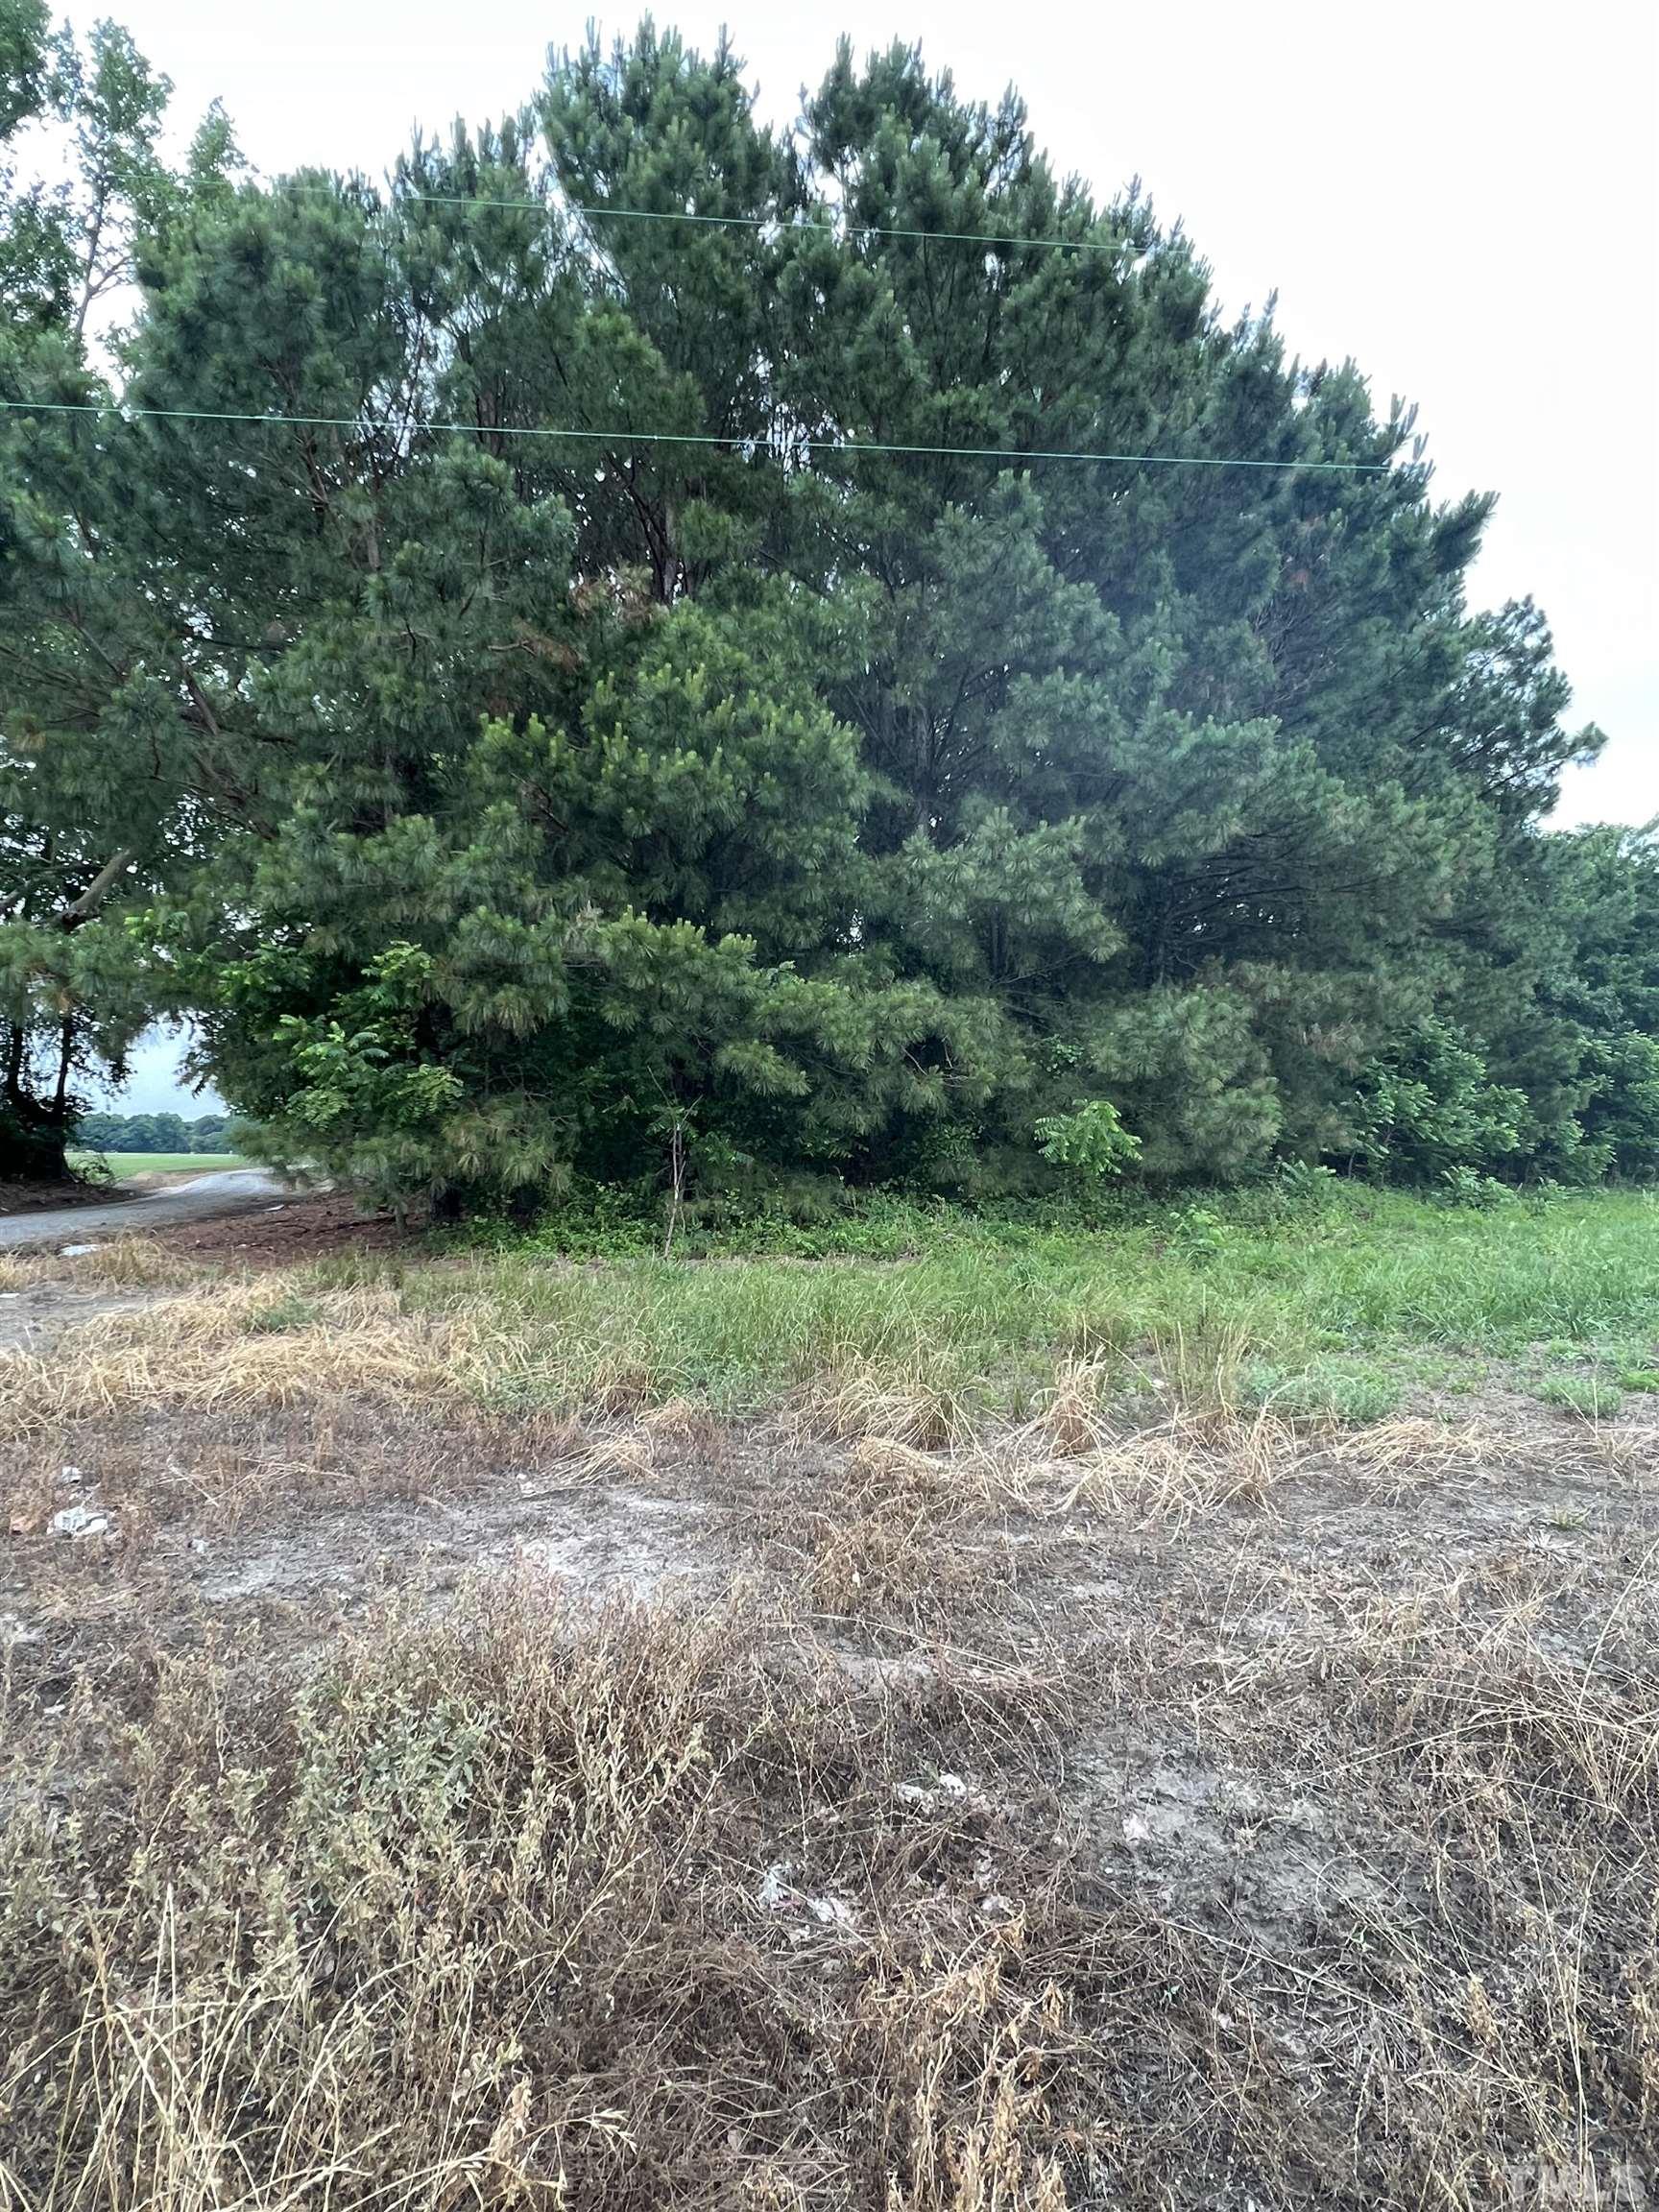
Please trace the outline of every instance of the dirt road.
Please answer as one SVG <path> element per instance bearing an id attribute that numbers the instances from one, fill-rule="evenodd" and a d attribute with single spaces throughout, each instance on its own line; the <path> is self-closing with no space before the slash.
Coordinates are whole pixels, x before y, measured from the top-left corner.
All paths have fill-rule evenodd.
<path id="1" fill-rule="evenodd" d="M 156 1228 L 244 1212 L 281 1200 L 290 1190 L 280 1177 L 262 1167 L 209 1172 L 180 1185 L 144 1196 L 102 1206 L 78 1205 L 0 1217 L 0 1249 L 95 1242 L 112 1235 L 145 1235 Z"/>

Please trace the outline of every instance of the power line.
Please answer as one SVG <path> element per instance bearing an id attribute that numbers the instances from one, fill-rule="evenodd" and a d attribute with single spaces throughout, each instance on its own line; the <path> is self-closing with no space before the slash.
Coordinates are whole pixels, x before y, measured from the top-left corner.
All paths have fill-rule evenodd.
<path id="1" fill-rule="evenodd" d="M 719 228 L 809 232 L 847 238 L 881 237 L 921 242 L 960 243 L 984 247 L 1024 248 L 1112 254 L 1129 247 L 1135 253 L 1150 250 L 1122 235 L 1105 239 L 968 232 L 856 223 L 837 218 L 723 215 L 677 209 L 657 210 L 541 198 L 432 193 L 394 184 L 385 203 L 389 208 L 403 204 L 464 208 L 489 208 L 551 215 L 561 212 L 588 219 L 685 224 Z M 333 189 L 324 184 L 306 185 L 297 180 L 281 180 L 267 189 L 269 198 L 309 190 L 321 193 Z"/>
<path id="2" fill-rule="evenodd" d="M 860 439 L 808 438 L 790 439 L 786 450 L 853 457 L 868 454 L 985 460 L 1015 463 L 1042 462 L 1350 473 L 1387 473 L 1390 463 L 1122 452 L 1030 449 L 1012 447 L 937 445 Z M 117 414 L 129 419 L 354 431 L 401 428 L 391 421 L 367 424 L 357 418 L 269 414 L 62 401 L 0 399 L 0 411 L 22 414 L 92 415 Z M 418 426 L 432 433 L 592 442 L 607 445 L 645 444 L 661 445 L 733 448 L 764 445 L 763 438 L 622 428 L 592 429 L 541 424 L 487 424 L 459 420 L 430 421 Z"/>
<path id="3" fill-rule="evenodd" d="M 973 233 L 804 217 L 789 218 L 706 214 L 685 210 L 656 210 L 539 199 L 427 193 L 394 185 L 388 204 L 400 203 L 471 208 L 485 207 L 547 214 L 564 212 L 587 219 L 684 223 L 720 228 L 776 229 L 781 236 L 796 230 L 847 238 L 878 237 L 924 242 L 957 243 L 992 247 L 1042 249 L 1115 254 L 1133 242 L 1123 237 L 1100 239 Z"/>

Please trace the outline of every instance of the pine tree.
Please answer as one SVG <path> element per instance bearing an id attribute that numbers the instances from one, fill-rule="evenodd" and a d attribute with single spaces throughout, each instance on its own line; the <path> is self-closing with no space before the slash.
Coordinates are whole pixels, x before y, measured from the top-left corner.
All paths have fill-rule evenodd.
<path id="1" fill-rule="evenodd" d="M 108 236 L 133 238 L 144 311 L 122 353 L 124 411 L 8 422 L 3 757 L 18 905 L 5 956 L 15 1037 L 67 1006 L 83 1050 L 110 1054 L 148 1006 L 197 1013 L 219 1088 L 283 1145 L 397 1194 L 528 1207 L 576 1173 L 687 1188 L 808 1174 L 1027 1187 L 1097 1156 L 1157 1179 L 1245 1177 L 1284 1154 L 1431 1174 L 1448 1161 L 1550 1173 L 1642 1172 L 1655 1162 L 1652 846 L 1542 831 L 1562 765 L 1594 752 L 1530 603 L 1472 616 L 1463 590 L 1489 502 L 1436 503 L 1405 409 L 1379 418 L 1358 370 L 1289 360 L 1268 316 L 1224 325 L 1191 246 L 1135 191 L 1105 208 L 1048 172 L 1016 99 L 976 107 L 901 45 L 858 66 L 845 46 L 790 136 L 762 131 L 730 48 L 703 57 L 651 29 L 559 59 L 533 108 L 412 152 L 385 189 L 316 173 L 248 186 L 214 117 L 182 180 L 158 177 L 142 72 L 121 60 L 126 167 L 89 154 L 75 225 L 12 224 L 8 395 L 102 399 L 76 321 Z M 43 17 L 10 0 L 19 113 L 48 95 Z"/>

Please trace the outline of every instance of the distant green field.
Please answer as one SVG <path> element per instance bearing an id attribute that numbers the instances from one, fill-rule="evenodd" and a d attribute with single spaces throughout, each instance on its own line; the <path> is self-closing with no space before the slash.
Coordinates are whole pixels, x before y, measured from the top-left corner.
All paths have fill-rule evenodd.
<path id="1" fill-rule="evenodd" d="M 174 1152 L 147 1152 L 112 1153 L 81 1152 L 70 1154 L 72 1166 L 87 1166 L 103 1164 L 117 1180 L 125 1180 L 146 1173 L 192 1170 L 206 1173 L 244 1166 L 248 1164 L 242 1156 L 231 1154 L 211 1154 Z"/>

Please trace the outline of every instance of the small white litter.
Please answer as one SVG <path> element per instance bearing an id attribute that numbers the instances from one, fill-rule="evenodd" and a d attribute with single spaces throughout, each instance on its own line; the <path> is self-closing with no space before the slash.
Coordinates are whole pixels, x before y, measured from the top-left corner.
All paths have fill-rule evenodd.
<path id="1" fill-rule="evenodd" d="M 853 1909 L 845 1900 L 831 1897 L 806 1899 L 807 1909 L 813 1918 L 823 1925 L 851 1930 L 855 1924 Z"/>
<path id="2" fill-rule="evenodd" d="M 66 1465 L 60 1469 L 57 1479 L 60 1483 L 71 1486 L 78 1485 L 84 1480 L 84 1471 L 75 1465 Z"/>
<path id="3" fill-rule="evenodd" d="M 80 1242 L 67 1244 L 60 1248 L 60 1256 L 73 1258 L 86 1255 L 100 1248 L 96 1242 Z"/>
<path id="4" fill-rule="evenodd" d="M 778 1862 L 767 1867 L 757 1893 L 757 1903 L 765 1911 L 781 1911 L 794 1900 L 796 1893 L 789 1879 L 795 1870 L 791 1862 Z"/>
<path id="5" fill-rule="evenodd" d="M 934 1806 L 942 1800 L 960 1802 L 967 1800 L 972 1794 L 968 1783 L 959 1775 L 949 1771 L 939 1773 L 932 1782 L 908 1781 L 896 1785 L 894 1793 L 902 1802 L 921 1806 Z"/>
<path id="6" fill-rule="evenodd" d="M 1123 1817 L 1122 1830 L 1125 1840 L 1132 1844 L 1148 1842 L 1153 1839 L 1153 1832 L 1150 1825 L 1141 1814 L 1131 1814 Z"/>
<path id="7" fill-rule="evenodd" d="M 844 1900 L 830 1896 L 813 1897 L 801 1892 L 792 1880 L 798 1870 L 793 1862 L 774 1862 L 765 1871 L 756 1893 L 757 1903 L 764 1911 L 800 1913 L 823 1926 L 850 1932 L 856 1926 L 853 1907 Z M 791 1941 L 798 1943 L 805 1939 L 810 1930 L 802 1923 L 791 1930 Z"/>
<path id="8" fill-rule="evenodd" d="M 72 1538 L 101 1536 L 108 1532 L 110 1525 L 108 1514 L 94 1511 L 83 1503 L 77 1503 L 60 1510 L 52 1516 L 49 1526 L 52 1534 Z"/>

